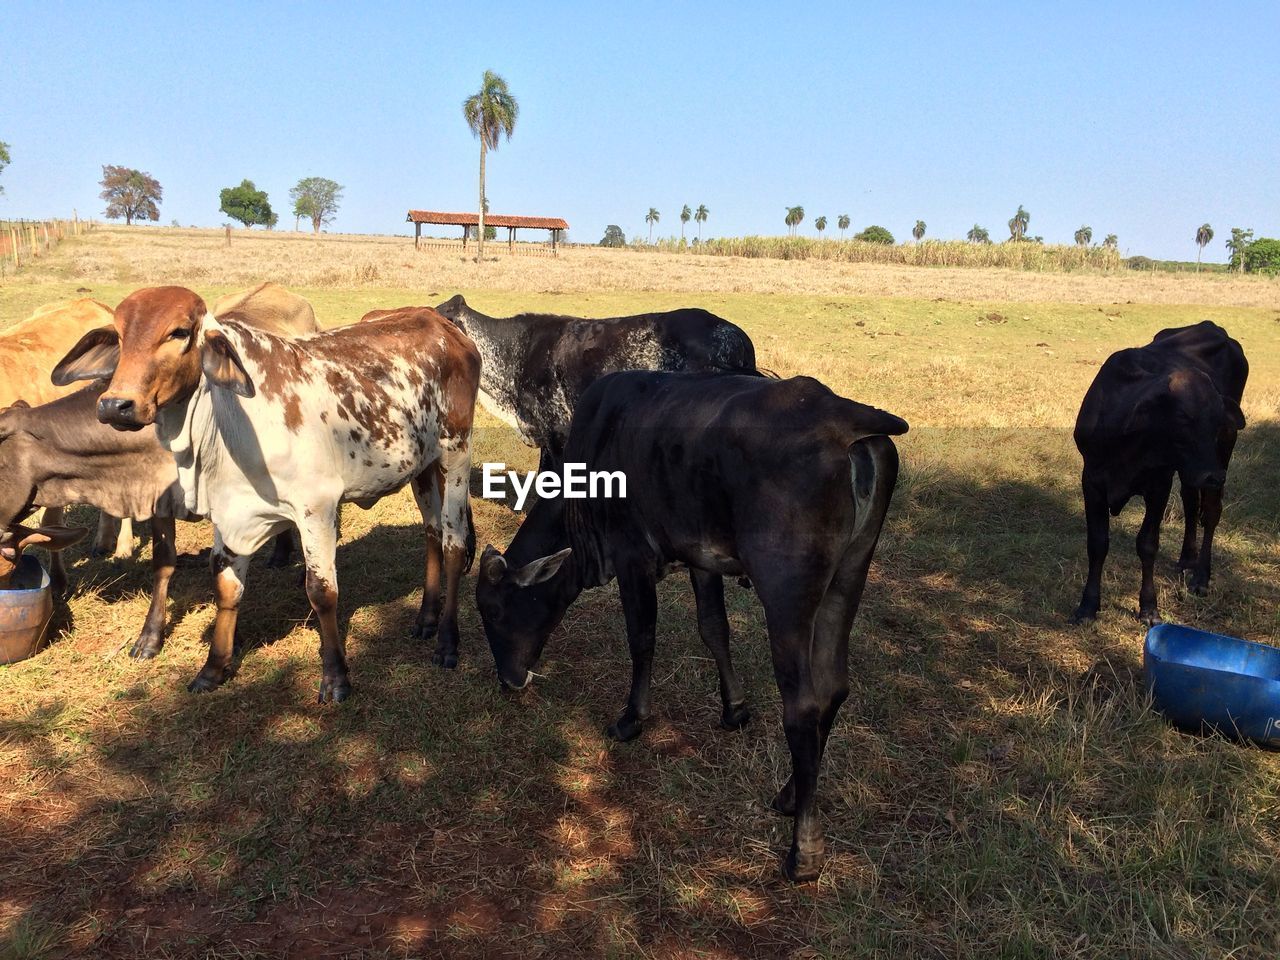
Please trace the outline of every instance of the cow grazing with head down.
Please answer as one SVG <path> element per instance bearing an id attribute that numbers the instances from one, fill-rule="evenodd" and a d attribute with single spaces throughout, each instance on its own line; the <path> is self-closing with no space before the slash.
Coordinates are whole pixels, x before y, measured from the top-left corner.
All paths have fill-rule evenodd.
<path id="1" fill-rule="evenodd" d="M 590 471 L 621 471 L 626 476 L 626 498 L 539 500 L 504 555 L 487 546 L 480 563 L 476 599 L 501 680 L 510 687 L 524 687 L 548 637 L 581 590 L 618 578 L 633 667 L 627 706 L 607 732 L 618 741 L 637 737 L 650 711 L 649 692 L 657 613 L 656 584 L 670 563 L 684 563 L 690 569 L 701 636 L 717 662 L 725 727 L 738 727 L 748 718 L 742 687 L 731 666 L 722 577 L 748 575 L 764 607 L 793 773 L 773 802 L 778 811 L 795 817 L 794 837 L 784 870 L 795 881 L 817 877 L 825 844 L 815 800 L 820 759 L 838 710 L 848 693 L 848 639 L 896 480 L 899 459 L 891 436 L 907 432 L 906 422 L 886 412 L 839 397 L 814 379 L 799 377 L 781 382 L 756 376 L 627 372 L 606 376 L 586 391 L 574 415 L 564 457 Z"/>
<path id="2" fill-rule="evenodd" d="M 43 404 L 69 392 L 67 387 L 54 386 L 48 375 L 57 361 L 88 331 L 111 321 L 112 313 L 106 304 L 90 297 L 42 305 L 29 317 L 0 331 L 0 410 L 20 402 L 30 405 Z M 112 553 L 118 558 L 126 558 L 132 553 L 133 527 L 127 518 L 120 524 L 104 513 L 100 518 L 93 549 L 94 554 Z M 66 575 L 60 558 L 55 551 L 50 573 L 57 589 L 66 589 Z M 43 520 L 47 526 L 59 526 L 62 521 L 62 510 L 52 507 Z"/>
<path id="3" fill-rule="evenodd" d="M 481 400 L 490 411 L 518 430 L 525 442 L 542 450 L 544 470 L 560 462 L 572 412 L 585 390 L 603 375 L 621 370 L 639 370 L 756 372 L 756 360 L 753 342 L 739 327 L 702 309 L 685 309 L 613 318 L 591 319 L 529 313 L 506 318 L 489 317 L 471 308 L 460 294 L 436 308 L 472 338 L 483 359 Z"/>
<path id="4" fill-rule="evenodd" d="M 1102 569 L 1109 547 L 1109 515 L 1118 515 L 1132 496 L 1142 496 L 1147 510 L 1136 541 L 1142 570 L 1138 618 L 1148 625 L 1160 622 L 1153 574 L 1161 523 L 1175 474 L 1179 476 L 1186 528 L 1178 569 L 1192 571 L 1189 586 L 1193 593 L 1204 594 L 1210 580 L 1212 539 L 1221 514 L 1227 470 L 1239 430 L 1246 426 L 1240 405 L 1248 374 L 1248 364 L 1240 344 L 1215 323 L 1204 321 L 1193 326 L 1162 330 L 1146 347 L 1120 350 L 1106 360 L 1083 399 L 1073 437 L 1084 461 L 1082 483 L 1086 511 L 1089 570 L 1081 601 L 1071 621 L 1084 624 L 1095 619 L 1100 606 Z M 1197 519 L 1203 524 L 1203 541 L 1197 545 Z"/>
<path id="5" fill-rule="evenodd" d="M 457 656 L 456 598 L 466 561 L 469 446 L 480 357 L 467 337 L 429 308 L 406 307 L 381 320 L 343 327 L 296 339 L 268 334 L 232 320 L 215 320 L 196 293 L 176 286 L 138 290 L 116 307 L 114 328 L 87 335 L 60 365 L 66 378 L 112 377 L 98 404 L 98 418 L 121 430 L 139 430 L 154 422 L 161 443 L 174 454 L 187 511 L 211 516 L 215 529 L 212 561 L 218 610 L 207 662 L 188 687 L 195 692 L 214 689 L 226 679 L 232 658 L 235 621 L 251 554 L 269 538 L 293 525 L 299 530 L 306 567 L 306 592 L 318 619 L 323 673 L 318 699 L 340 701 L 351 691 L 343 640 L 337 625 L 336 529 L 341 502 L 352 501 L 367 506 L 410 483 L 427 528 L 425 591 L 415 630 L 418 635 L 440 634 L 435 661 L 454 666 Z M 446 594 L 440 603 L 441 570 Z"/>

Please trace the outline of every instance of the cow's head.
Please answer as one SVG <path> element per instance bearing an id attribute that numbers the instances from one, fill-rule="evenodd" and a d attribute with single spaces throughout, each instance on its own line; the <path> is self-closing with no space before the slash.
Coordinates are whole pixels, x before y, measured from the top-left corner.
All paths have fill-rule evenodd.
<path id="1" fill-rule="evenodd" d="M 1171 454 L 1172 465 L 1189 485 L 1205 490 L 1221 490 L 1225 484 L 1226 472 L 1219 449 L 1226 436 L 1245 427 L 1245 420 L 1239 405 L 1231 398 L 1220 394 L 1210 377 L 1201 371 L 1183 369 L 1154 382 L 1134 407 L 1126 424 L 1125 435 L 1146 435 Z"/>
<path id="2" fill-rule="evenodd" d="M 435 310 L 459 328 L 466 329 L 466 324 L 470 311 L 467 303 L 461 294 L 457 294 L 449 300 L 439 305 Z"/>
<path id="3" fill-rule="evenodd" d="M 0 588 L 7 587 L 10 578 L 19 564 L 23 549 L 33 546 L 43 547 L 51 551 L 60 551 L 74 544 L 83 538 L 88 531 L 84 528 L 72 528 L 60 526 L 44 526 L 32 529 L 15 524 L 0 532 Z"/>
<path id="4" fill-rule="evenodd" d="M 562 568 L 571 553 L 569 547 L 514 568 L 501 553 L 489 544 L 482 553 L 477 581 L 477 604 L 499 677 L 504 684 L 518 689 L 525 686 L 548 638 L 576 594 Z"/>
<path id="5" fill-rule="evenodd" d="M 113 324 L 88 332 L 55 368 L 52 377 L 54 384 L 65 385 L 77 380 L 111 379 L 98 404 L 98 420 L 122 430 L 138 430 L 154 422 L 159 409 L 186 400 L 195 391 L 203 371 L 214 385 L 225 387 L 243 396 L 253 396 L 253 385 L 234 347 L 220 329 L 207 329 L 209 318 L 205 302 L 190 289 L 170 286 L 141 289 L 127 297 L 115 308 Z"/>

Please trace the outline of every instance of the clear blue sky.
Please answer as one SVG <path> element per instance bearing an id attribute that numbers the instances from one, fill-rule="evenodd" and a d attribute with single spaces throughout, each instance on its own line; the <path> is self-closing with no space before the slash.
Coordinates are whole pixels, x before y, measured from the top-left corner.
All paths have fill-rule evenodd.
<path id="1" fill-rule="evenodd" d="M 471 211 L 476 205 L 478 148 L 459 107 L 488 67 L 506 76 L 522 107 L 515 137 L 490 158 L 488 192 L 493 212 L 566 217 L 573 240 L 595 242 L 610 222 L 637 236 L 650 205 L 661 211 L 660 234 L 678 234 L 681 204 L 709 206 L 708 235 L 783 234 L 784 206 L 803 204 L 810 235 L 814 216 L 849 213 L 856 227 L 883 223 L 901 239 L 921 217 L 934 237 L 959 237 L 977 221 L 999 238 L 1019 202 L 1031 212 L 1030 232 L 1061 243 L 1086 222 L 1098 240 L 1115 231 L 1125 252 L 1194 259 L 1193 230 L 1207 219 L 1218 233 L 1205 259 L 1226 259 L 1221 243 L 1233 225 L 1280 236 L 1280 3 L 1009 4 L 891 5 L 739 3 L 651 4 L 278 3 L 154 4 L 7 3 L 0 17 L 0 140 L 10 143 L 14 161 L 1 177 L 0 217 L 102 213 L 96 182 L 105 162 L 146 169 L 163 183 L 162 223 L 218 225 L 218 190 L 248 177 L 268 191 L 285 227 L 288 188 L 304 175 L 330 176 L 347 188 L 335 231 L 404 233 L 408 207 Z"/>

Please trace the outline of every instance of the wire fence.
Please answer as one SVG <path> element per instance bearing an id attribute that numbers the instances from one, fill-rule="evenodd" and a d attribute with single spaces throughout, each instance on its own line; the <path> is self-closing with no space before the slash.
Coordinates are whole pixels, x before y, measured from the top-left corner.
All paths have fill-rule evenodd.
<path id="1" fill-rule="evenodd" d="M 49 252 L 66 238 L 81 235 L 95 228 L 97 223 L 90 221 L 82 221 L 77 217 L 70 219 L 25 220 L 0 220 L 0 278 L 10 272 L 14 272 L 24 264 Z"/>

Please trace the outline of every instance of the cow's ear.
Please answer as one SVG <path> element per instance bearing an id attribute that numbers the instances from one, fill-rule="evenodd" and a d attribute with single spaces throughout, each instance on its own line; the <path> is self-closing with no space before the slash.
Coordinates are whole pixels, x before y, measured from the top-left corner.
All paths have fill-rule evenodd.
<path id="1" fill-rule="evenodd" d="M 113 326 L 107 325 L 87 332 L 80 340 L 54 368 L 51 375 L 52 383 L 58 386 L 66 386 L 76 381 L 109 378 L 113 375 L 119 360 L 120 352 L 119 335 Z"/>
<path id="2" fill-rule="evenodd" d="M 1238 430 L 1244 429 L 1246 425 L 1246 421 L 1242 411 L 1239 405 L 1236 401 L 1229 397 L 1224 396 L 1223 401 L 1228 422 L 1233 429 Z"/>
<path id="3" fill-rule="evenodd" d="M 1128 435 L 1139 433 L 1148 429 L 1157 418 L 1161 411 L 1166 410 L 1172 397 L 1167 381 L 1162 381 L 1143 393 L 1130 410 L 1125 420 L 1122 433 Z"/>
<path id="4" fill-rule="evenodd" d="M 500 582 L 507 568 L 507 563 L 504 557 L 492 544 L 487 544 L 482 553 L 480 563 L 480 576 L 488 582 L 495 585 Z"/>
<path id="5" fill-rule="evenodd" d="M 201 358 L 203 371 L 212 384 L 227 389 L 240 396 L 250 398 L 255 397 L 255 388 L 235 348 L 224 334 L 217 330 L 209 330 L 205 335 Z"/>
<path id="6" fill-rule="evenodd" d="M 513 574 L 513 580 L 518 587 L 528 587 L 545 581 L 556 574 L 572 552 L 571 548 L 566 548 L 558 552 L 535 560 L 525 565 Z"/>

